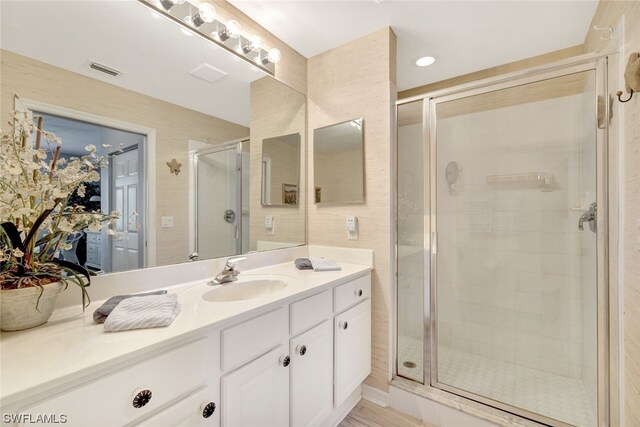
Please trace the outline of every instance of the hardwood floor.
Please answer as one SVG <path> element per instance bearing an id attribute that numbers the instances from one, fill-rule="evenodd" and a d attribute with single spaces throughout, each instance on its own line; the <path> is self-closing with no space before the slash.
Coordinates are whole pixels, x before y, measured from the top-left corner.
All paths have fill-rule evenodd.
<path id="1" fill-rule="evenodd" d="M 340 424 L 339 427 L 434 427 L 410 416 L 390 408 L 383 408 L 365 400 L 361 400 Z"/>

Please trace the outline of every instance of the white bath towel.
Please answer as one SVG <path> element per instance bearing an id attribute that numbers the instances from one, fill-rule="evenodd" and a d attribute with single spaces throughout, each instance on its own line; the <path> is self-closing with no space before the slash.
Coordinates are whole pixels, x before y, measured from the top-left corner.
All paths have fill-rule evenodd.
<path id="1" fill-rule="evenodd" d="M 176 318 L 180 312 L 180 305 L 177 300 L 177 294 L 166 294 L 141 297 L 134 297 L 124 300 L 117 305 L 109 315 L 104 324 L 104 330 L 110 332 L 137 329 L 161 327 L 170 325 Z"/>
<path id="2" fill-rule="evenodd" d="M 309 259 L 313 267 L 314 271 L 318 272 L 329 271 L 341 271 L 341 268 L 335 260 L 327 258 L 315 257 L 310 257 Z"/>

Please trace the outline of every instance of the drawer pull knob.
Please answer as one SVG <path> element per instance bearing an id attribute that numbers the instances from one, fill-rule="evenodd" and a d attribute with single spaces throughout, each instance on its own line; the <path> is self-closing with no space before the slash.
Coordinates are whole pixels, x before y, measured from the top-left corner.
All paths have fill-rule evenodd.
<path id="1" fill-rule="evenodd" d="M 202 408 L 201 406 L 202 414 L 203 418 L 208 418 L 212 416 L 215 411 L 216 407 L 216 405 L 213 401 L 208 403 L 203 403 Z"/>
<path id="2" fill-rule="evenodd" d="M 341 321 L 339 324 L 339 328 L 345 330 L 347 330 L 348 326 L 348 322 L 346 321 Z"/>
<path id="3" fill-rule="evenodd" d="M 284 367 L 288 367 L 290 363 L 290 357 L 288 356 L 282 355 L 279 360 L 280 365 L 281 365 Z"/>
<path id="4" fill-rule="evenodd" d="M 363 294 L 363 290 L 361 289 L 357 289 L 356 291 L 355 289 L 355 293 L 354 291 L 356 297 L 361 297 Z"/>
<path id="5" fill-rule="evenodd" d="M 304 356 L 306 354 L 307 350 L 306 346 L 304 345 L 300 345 L 296 347 L 296 351 L 300 356 Z"/>
<path id="6" fill-rule="evenodd" d="M 134 408 L 142 408 L 148 404 L 152 397 L 152 392 L 148 389 L 143 389 L 135 392 L 132 404 Z"/>

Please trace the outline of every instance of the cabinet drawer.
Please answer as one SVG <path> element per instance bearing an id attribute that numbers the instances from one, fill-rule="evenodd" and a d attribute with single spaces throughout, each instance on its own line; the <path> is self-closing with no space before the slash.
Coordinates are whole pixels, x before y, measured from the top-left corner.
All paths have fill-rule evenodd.
<path id="1" fill-rule="evenodd" d="M 334 312 L 338 313 L 355 304 L 371 296 L 371 274 L 365 276 L 354 280 L 334 288 Z"/>
<path id="2" fill-rule="evenodd" d="M 99 255 L 96 253 L 88 253 L 87 256 L 86 263 L 96 265 L 100 265 L 101 260 Z"/>
<path id="3" fill-rule="evenodd" d="M 288 308 L 280 308 L 231 327 L 222 332 L 222 371 L 228 372 L 263 354 L 269 350 L 288 340 Z"/>
<path id="4" fill-rule="evenodd" d="M 93 233 L 87 233 L 86 236 L 87 239 L 87 243 L 91 244 L 92 243 L 96 243 L 98 238 L 98 235 Z"/>
<path id="5" fill-rule="evenodd" d="M 321 293 L 291 304 L 290 308 L 291 328 L 291 335 L 296 335 L 314 326 L 319 324 L 323 321 L 330 318 L 332 314 L 331 289 Z"/>
<path id="6" fill-rule="evenodd" d="M 207 387 L 197 391 L 140 423 L 135 425 L 142 427 L 158 427 L 156 426 L 171 427 L 185 426 L 196 427 L 203 426 L 216 427 L 220 425 L 220 405 L 218 387 Z M 214 408 L 213 413 L 204 418 L 205 407 L 212 403 L 216 406 L 209 406 L 207 410 Z"/>
<path id="7" fill-rule="evenodd" d="M 130 423 L 141 417 L 151 415 L 162 409 L 164 405 L 214 381 L 217 376 L 215 365 L 211 360 L 216 358 L 217 347 L 212 337 L 196 341 L 166 352 L 160 355 L 106 375 L 96 380 L 32 406 L 23 411 L 32 414 L 66 414 L 68 421 L 66 425 L 75 426 L 112 426 Z M 150 390 L 151 398 L 147 404 L 136 409 L 133 404 L 134 397 L 142 390 Z"/>

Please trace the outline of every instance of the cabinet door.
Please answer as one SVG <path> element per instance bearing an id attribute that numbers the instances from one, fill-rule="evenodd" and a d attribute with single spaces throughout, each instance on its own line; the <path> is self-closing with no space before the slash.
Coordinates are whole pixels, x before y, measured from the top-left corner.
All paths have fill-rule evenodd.
<path id="1" fill-rule="evenodd" d="M 220 416 L 219 402 L 217 398 L 216 390 L 212 388 L 206 388 L 195 393 L 183 399 L 171 406 L 137 425 L 140 427 L 153 427 L 157 426 L 170 427 L 215 427 L 219 426 Z"/>
<path id="2" fill-rule="evenodd" d="M 331 321 L 327 320 L 314 328 L 290 340 L 291 368 L 291 427 L 310 427 L 319 425 L 328 418 L 333 408 L 333 338 Z"/>
<path id="3" fill-rule="evenodd" d="M 371 299 L 366 300 L 334 318 L 335 343 L 335 377 L 334 381 L 335 391 L 335 407 L 339 406 L 361 383 L 369 374 L 371 370 Z"/>
<path id="4" fill-rule="evenodd" d="M 221 414 L 223 427 L 280 427 L 289 425 L 289 361 L 288 349 L 283 344 L 265 355 L 233 372 L 222 377 L 221 387 L 222 393 L 222 409 Z"/>

